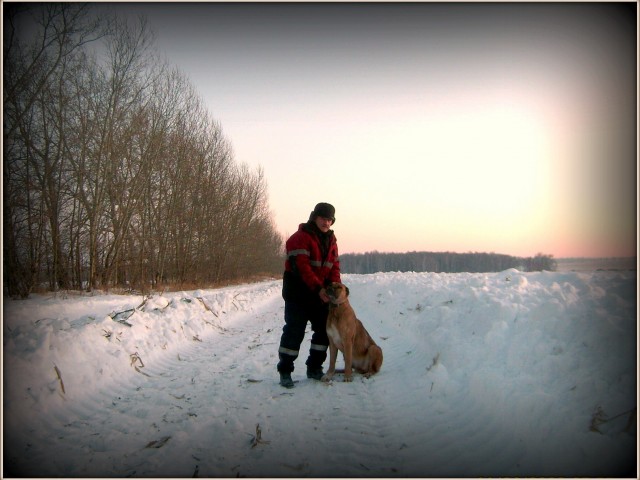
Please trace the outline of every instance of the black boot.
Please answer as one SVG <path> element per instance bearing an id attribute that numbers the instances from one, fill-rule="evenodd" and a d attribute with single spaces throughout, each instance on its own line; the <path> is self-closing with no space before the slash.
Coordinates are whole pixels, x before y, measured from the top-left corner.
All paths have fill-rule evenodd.
<path id="1" fill-rule="evenodd" d="M 284 387 L 289 389 L 294 387 L 294 383 L 293 381 L 290 373 L 280 373 L 280 385 Z"/>
<path id="2" fill-rule="evenodd" d="M 317 368 L 308 367 L 307 370 L 307 378 L 311 379 L 320 380 L 321 380 L 324 374 L 322 369 L 321 367 Z"/>

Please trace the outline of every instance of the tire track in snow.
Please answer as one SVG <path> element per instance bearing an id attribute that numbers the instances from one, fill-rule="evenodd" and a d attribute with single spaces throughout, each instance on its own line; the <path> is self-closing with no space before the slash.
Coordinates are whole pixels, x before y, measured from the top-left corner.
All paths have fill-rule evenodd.
<path id="1" fill-rule="evenodd" d="M 434 350 L 429 344 L 429 336 L 415 331 L 408 331 L 404 326 L 403 317 L 407 315 L 420 315 L 427 321 L 429 312 L 412 311 L 409 306 L 402 314 L 388 315 L 384 335 L 387 339 L 381 344 L 385 354 L 384 375 L 379 375 L 377 390 L 388 407 L 383 412 L 391 432 L 387 448 L 388 461 L 399 463 L 398 472 L 400 476 L 436 477 L 441 476 L 468 476 L 465 466 L 472 464 L 478 465 L 478 472 L 483 472 L 485 467 L 472 460 L 479 458 L 491 458 L 485 474 L 497 474 L 493 467 L 506 452 L 510 454 L 515 445 L 497 445 L 495 439 L 501 423 L 498 419 L 488 417 L 485 410 L 474 403 L 474 399 L 464 390 L 468 388 L 458 377 L 447 370 L 448 352 Z"/>
<path id="2" fill-rule="evenodd" d="M 343 383 L 341 374 L 336 375 L 332 384 L 324 388 L 316 382 L 302 382 L 302 388 L 313 390 L 310 399 L 300 388 L 296 388 L 293 397 L 302 396 L 302 400 L 291 405 L 300 410 L 295 417 L 296 432 L 284 431 L 285 436 L 292 436 L 292 441 L 279 447 L 286 451 L 305 441 L 313 445 L 331 445 L 330 449 L 299 451 L 297 457 L 293 456 L 289 463 L 296 463 L 301 466 L 300 474 L 318 476 L 390 476 L 403 475 L 406 470 L 402 460 L 402 450 L 420 443 L 420 430 L 414 432 L 411 428 L 418 421 L 404 412 L 413 410 L 416 397 L 424 396 L 424 384 L 414 382 L 415 378 L 423 368 L 429 355 L 421 353 L 416 340 L 408 333 L 389 326 L 390 322 L 378 326 L 375 321 L 379 316 L 372 316 L 369 320 L 359 314 L 370 333 L 383 348 L 384 360 L 381 372 L 368 379 L 356 374 L 352 383 Z M 327 418 L 314 413 L 314 406 L 319 404 L 326 410 L 326 404 L 334 405 Z M 339 353 L 338 368 L 343 367 L 343 356 Z"/>

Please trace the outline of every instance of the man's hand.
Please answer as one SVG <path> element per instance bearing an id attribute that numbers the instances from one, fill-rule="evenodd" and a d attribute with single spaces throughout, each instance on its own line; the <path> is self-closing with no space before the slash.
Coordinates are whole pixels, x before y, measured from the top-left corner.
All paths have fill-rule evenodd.
<path id="1" fill-rule="evenodd" d="M 325 288 L 322 288 L 319 293 L 319 295 L 321 299 L 324 303 L 326 303 L 330 302 L 330 299 L 327 294 Z"/>

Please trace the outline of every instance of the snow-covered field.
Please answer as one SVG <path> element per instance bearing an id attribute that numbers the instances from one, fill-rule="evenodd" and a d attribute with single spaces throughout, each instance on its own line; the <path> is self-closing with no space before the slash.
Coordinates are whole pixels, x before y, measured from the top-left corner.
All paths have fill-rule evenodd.
<path id="1" fill-rule="evenodd" d="M 152 296 L 80 295 L 35 296 L 27 301 L 3 301 L 3 476 L 259 477 L 556 476 L 637 476 L 637 368 L 636 272 L 599 272 L 523 273 L 513 270 L 492 274 L 392 273 L 342 276 L 351 291 L 351 304 L 385 354 L 381 373 L 368 379 L 356 375 L 353 383 L 343 383 L 339 374 L 330 385 L 305 378 L 307 335 L 294 377 L 296 389 L 280 388 L 275 366 L 283 316 L 280 281 Z"/>

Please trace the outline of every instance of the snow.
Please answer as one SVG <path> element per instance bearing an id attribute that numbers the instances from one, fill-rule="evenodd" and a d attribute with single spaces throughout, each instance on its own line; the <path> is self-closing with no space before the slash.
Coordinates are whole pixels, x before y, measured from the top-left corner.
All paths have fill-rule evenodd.
<path id="1" fill-rule="evenodd" d="M 598 272 L 526 273 L 510 270 L 493 274 L 383 273 L 368 275 L 343 275 L 353 308 L 385 354 L 381 372 L 368 379 L 356 374 L 352 383 L 344 383 L 339 373 L 330 384 L 306 379 L 304 364 L 311 334 L 307 334 L 293 375 L 297 387 L 287 390 L 279 386 L 276 364 L 284 310 L 280 280 L 224 288 L 143 296 L 58 294 L 4 302 L 3 337 L 4 476 L 93 477 L 131 476 L 136 477 L 270 477 L 637 476 L 636 272 Z"/>

